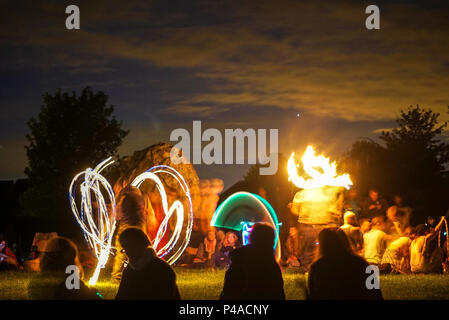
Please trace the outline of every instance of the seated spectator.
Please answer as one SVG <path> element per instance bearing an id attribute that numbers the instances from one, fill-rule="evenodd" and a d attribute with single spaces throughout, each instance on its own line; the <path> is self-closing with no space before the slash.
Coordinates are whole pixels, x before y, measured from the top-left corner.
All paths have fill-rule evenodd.
<path id="1" fill-rule="evenodd" d="M 347 238 L 343 232 L 333 228 L 326 228 L 321 231 L 319 235 L 319 249 L 320 255 L 319 259 L 312 264 L 308 278 L 308 284 L 306 296 L 309 299 L 327 300 L 356 299 L 382 299 L 381 291 L 377 289 L 368 289 L 366 285 L 368 263 L 362 258 L 354 254 L 350 248 Z"/>
<path id="2" fill-rule="evenodd" d="M 356 215 L 352 211 L 347 211 L 344 215 L 344 224 L 339 228 L 344 231 L 348 239 L 351 248 L 354 253 L 360 255 L 363 251 L 363 235 L 357 223 Z"/>
<path id="3" fill-rule="evenodd" d="M 381 263 L 383 255 L 389 243 L 390 242 L 396 239 L 396 237 L 391 236 L 385 233 L 385 222 L 383 217 L 374 217 L 371 222 L 371 230 L 365 233 L 363 237 L 364 239 L 364 256 L 366 260 L 369 264 L 379 265 Z"/>
<path id="4" fill-rule="evenodd" d="M 428 216 L 426 219 L 426 226 L 430 228 L 435 228 L 436 224 L 436 220 L 435 217 L 431 216 Z"/>
<path id="5" fill-rule="evenodd" d="M 371 228 L 371 223 L 369 219 L 360 219 L 360 230 L 362 233 L 363 234 L 367 233 Z"/>
<path id="6" fill-rule="evenodd" d="M 40 273 L 30 283 L 28 290 L 29 295 L 31 299 L 44 299 L 67 300 L 97 300 L 102 298 L 96 289 L 87 287 L 83 281 L 84 271 L 79 261 L 78 250 L 77 246 L 69 239 L 57 236 L 48 241 L 44 253 L 40 262 Z M 67 287 L 66 280 L 70 274 L 66 274 L 67 266 L 76 266 L 77 272 L 72 273 L 73 279 L 72 284 L 79 283 L 79 289 Z"/>
<path id="7" fill-rule="evenodd" d="M 53 238 L 59 237 L 56 232 L 44 233 L 36 232 L 34 235 L 30 250 L 30 254 L 23 262 L 23 266 L 25 271 L 39 272 L 39 267 L 41 264 L 41 260 L 44 254 L 47 247 L 48 242 Z"/>
<path id="8" fill-rule="evenodd" d="M 129 264 L 125 267 L 116 297 L 117 300 L 173 300 L 180 299 L 178 288 L 176 284 L 176 276 L 173 270 L 168 263 L 158 257 L 153 248 L 151 248 L 149 239 L 141 229 L 137 228 L 128 228 L 122 232 L 119 237 L 119 241 L 124 253 L 129 259 Z"/>
<path id="9" fill-rule="evenodd" d="M 439 231 L 440 232 L 444 222 L 444 217 L 442 217 L 435 229 L 427 227 L 424 225 L 420 225 L 416 227 L 416 237 L 412 242 L 410 248 L 410 260 L 411 272 L 416 273 L 441 273 L 444 256 L 443 258 L 444 253 L 442 249 L 438 247 L 437 240 Z"/>
<path id="10" fill-rule="evenodd" d="M 401 225 L 399 218 L 398 207 L 396 206 L 392 206 L 387 209 L 387 211 L 386 232 L 391 235 L 397 236 L 401 236 L 402 235 L 405 228 L 405 227 Z"/>
<path id="11" fill-rule="evenodd" d="M 209 230 L 206 236 L 200 244 L 198 248 L 196 256 L 193 262 L 196 267 L 207 268 L 212 268 L 214 265 L 214 260 L 215 254 L 218 250 L 221 244 L 216 237 L 216 233 L 214 229 L 209 229 Z"/>
<path id="12" fill-rule="evenodd" d="M 226 300 L 263 300 L 267 299 L 272 300 L 285 299 L 283 284 L 282 272 L 274 257 L 274 252 L 275 230 L 271 227 L 265 224 L 258 223 L 253 226 L 249 240 L 250 244 L 233 251 L 231 255 L 231 264 L 225 275 L 224 286 L 220 298 Z"/>
<path id="13" fill-rule="evenodd" d="M 405 236 L 399 238 L 391 243 L 387 248 L 382 258 L 380 268 L 381 272 L 386 273 L 396 273 L 405 274 L 410 273 L 410 249 L 411 239 Z"/>
<path id="14" fill-rule="evenodd" d="M 403 230 L 409 226 L 412 213 L 412 209 L 404 204 L 403 197 L 400 195 L 396 194 L 393 199 L 394 199 L 394 206 L 396 206 L 398 210 L 398 217 L 401 227 L 402 231 Z"/>
<path id="15" fill-rule="evenodd" d="M 370 189 L 367 198 L 362 202 L 361 209 L 361 217 L 371 219 L 378 216 L 385 216 L 386 211 L 387 207 L 387 202 L 381 197 L 376 189 Z"/>
<path id="16" fill-rule="evenodd" d="M 6 240 L 3 236 L 0 235 L 0 271 L 11 270 L 18 270 L 19 265 L 17 260 L 13 252 L 9 249 L 7 245 Z"/>
<path id="17" fill-rule="evenodd" d="M 287 258 L 286 262 L 288 266 L 293 267 L 298 267 L 300 266 L 299 257 L 300 249 L 299 247 L 300 243 L 299 236 L 299 232 L 298 227 L 294 226 L 289 228 L 289 234 L 288 238 L 286 242 L 286 253 L 288 258 Z"/>
<path id="18" fill-rule="evenodd" d="M 403 198 L 401 195 L 397 194 L 395 194 L 393 198 L 393 202 L 395 206 L 400 207 L 404 207 Z"/>
<path id="19" fill-rule="evenodd" d="M 238 246 L 238 237 L 234 232 L 230 231 L 225 234 L 225 238 L 223 242 L 219 248 L 216 252 L 214 256 L 214 267 L 220 269 L 227 269 L 229 266 L 231 261 L 230 259 L 230 255 Z"/>

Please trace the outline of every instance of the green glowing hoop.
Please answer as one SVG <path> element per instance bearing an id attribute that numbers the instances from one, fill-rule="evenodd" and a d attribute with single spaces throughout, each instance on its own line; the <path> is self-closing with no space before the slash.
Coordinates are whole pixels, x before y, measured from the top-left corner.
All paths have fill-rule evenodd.
<path id="1" fill-rule="evenodd" d="M 238 192 L 233 194 L 223 201 L 214 213 L 210 225 L 214 227 L 230 229 L 241 232 L 245 223 L 255 223 L 262 222 L 269 223 L 275 229 L 276 235 L 274 248 L 276 249 L 276 257 L 280 257 L 279 232 L 280 223 L 274 210 L 270 204 L 263 198 L 255 194 L 247 192 Z"/>

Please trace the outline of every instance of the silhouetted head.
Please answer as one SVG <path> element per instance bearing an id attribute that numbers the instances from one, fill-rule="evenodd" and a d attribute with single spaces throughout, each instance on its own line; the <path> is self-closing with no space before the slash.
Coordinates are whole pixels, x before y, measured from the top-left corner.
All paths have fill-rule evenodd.
<path id="1" fill-rule="evenodd" d="M 145 201 L 143 196 L 140 190 L 133 186 L 128 186 L 123 189 L 117 197 L 117 217 L 119 221 L 123 219 L 127 220 L 129 224 L 135 225 L 139 225 L 145 215 Z"/>
<path id="2" fill-rule="evenodd" d="M 371 228 L 371 224 L 369 220 L 370 219 L 361 219 L 360 222 L 360 229 L 362 233 L 364 233 L 368 232 Z"/>
<path id="3" fill-rule="evenodd" d="M 436 221 L 435 217 L 431 216 L 428 216 L 426 220 L 426 224 L 431 227 L 434 227 L 436 223 Z"/>
<path id="4" fill-rule="evenodd" d="M 395 205 L 392 206 L 387 209 L 386 215 L 387 213 L 387 218 L 391 221 L 397 221 L 398 219 L 398 207 Z"/>
<path id="5" fill-rule="evenodd" d="M 370 189 L 369 192 L 369 196 L 372 201 L 377 201 L 379 197 L 379 194 L 377 190 L 375 189 Z"/>
<path id="6" fill-rule="evenodd" d="M 415 235 L 419 237 L 419 236 L 423 236 L 427 234 L 428 230 L 428 227 L 425 225 L 423 224 L 419 224 L 421 225 L 416 226 L 415 231 Z"/>
<path id="7" fill-rule="evenodd" d="M 413 226 L 409 226 L 405 228 L 404 236 L 407 237 L 411 238 L 415 236 L 415 228 L 411 227 Z"/>
<path id="8" fill-rule="evenodd" d="M 396 194 L 394 197 L 394 204 L 399 207 L 402 207 L 403 203 L 403 197 L 400 195 Z"/>
<path id="9" fill-rule="evenodd" d="M 258 223 L 254 224 L 253 228 L 250 234 L 249 240 L 250 244 L 251 244 L 258 247 L 274 248 L 275 236 L 275 230 L 270 226 L 266 224 L 261 223 Z"/>
<path id="10" fill-rule="evenodd" d="M 347 255 L 350 249 L 348 241 L 343 231 L 340 233 L 337 232 L 337 229 L 333 228 L 325 228 L 320 232 L 318 237 L 319 239 L 319 244 L 320 256 L 324 258 L 339 258 Z"/>
<path id="11" fill-rule="evenodd" d="M 218 242 L 223 242 L 225 238 L 225 234 L 223 230 L 220 230 L 216 231 L 216 238 Z"/>
<path id="12" fill-rule="evenodd" d="M 135 228 L 127 228 L 120 234 L 119 238 L 119 242 L 122 247 L 124 251 L 131 261 L 134 261 L 140 258 L 143 254 L 145 250 L 151 243 L 147 236 L 141 229 Z"/>
<path id="13" fill-rule="evenodd" d="M 230 231 L 225 234 L 225 242 L 226 246 L 235 246 L 238 240 L 238 236 L 235 233 L 235 232 Z"/>
<path id="14" fill-rule="evenodd" d="M 290 237 L 294 237 L 298 235 L 299 232 L 297 227 L 295 226 L 293 226 L 289 228 L 289 235 Z"/>
<path id="15" fill-rule="evenodd" d="M 49 240 L 46 245 L 45 252 L 40 262 L 40 271 L 45 272 L 51 271 L 52 272 L 65 272 L 66 268 L 70 265 L 74 265 L 78 266 L 81 276 L 83 271 L 79 262 L 78 253 L 78 249 L 75 243 L 71 240 L 67 238 L 61 237 L 56 237 Z"/>
<path id="16" fill-rule="evenodd" d="M 351 211 L 346 211 L 344 215 L 344 224 L 348 224 L 353 226 L 357 225 L 357 219 L 355 213 Z"/>
<path id="17" fill-rule="evenodd" d="M 207 240 L 211 241 L 215 241 L 216 239 L 216 233 L 214 229 L 209 229 L 207 235 Z"/>
<path id="18" fill-rule="evenodd" d="M 385 221 L 383 217 L 381 216 L 376 216 L 378 217 L 374 217 L 371 222 L 371 227 L 372 229 L 381 230 L 383 231 L 385 228 Z"/>

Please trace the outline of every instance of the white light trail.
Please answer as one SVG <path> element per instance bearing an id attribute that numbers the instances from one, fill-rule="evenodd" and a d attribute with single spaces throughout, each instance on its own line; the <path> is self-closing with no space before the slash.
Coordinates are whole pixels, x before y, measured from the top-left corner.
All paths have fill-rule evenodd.
<path id="1" fill-rule="evenodd" d="M 116 225 L 116 205 L 114 192 L 108 181 L 100 174 L 102 170 L 114 162 L 110 157 L 102 162 L 93 169 L 89 168 L 75 176 L 69 188 L 69 198 L 73 213 L 82 230 L 86 240 L 98 260 L 98 264 L 88 285 L 93 285 L 97 282 L 100 271 L 105 266 L 112 248 L 111 244 Z M 153 246 L 159 257 L 164 257 L 169 264 L 173 264 L 181 255 L 189 243 L 193 224 L 193 206 L 188 186 L 181 174 L 170 166 L 160 165 L 153 167 L 136 177 L 131 185 L 138 188 L 146 179 L 154 182 L 161 196 L 163 209 L 165 216 L 158 229 L 156 237 L 153 241 Z M 185 217 L 184 207 L 181 201 L 175 200 L 169 208 L 166 192 L 162 182 L 157 175 L 161 173 L 168 174 L 176 179 L 187 198 L 188 206 L 187 217 Z M 175 212 L 176 222 L 173 232 L 169 240 L 162 248 L 158 248 L 167 230 L 168 223 Z M 81 197 L 80 210 L 78 210 L 75 194 L 78 184 L 80 188 Z M 102 188 L 106 193 L 110 206 L 109 210 L 103 195 Z M 186 225 L 185 235 L 180 242 L 184 224 Z M 97 206 L 93 207 L 92 193 Z"/>
<path id="2" fill-rule="evenodd" d="M 93 169 L 89 168 L 75 176 L 69 188 L 69 196 L 71 207 L 77 221 L 81 227 L 86 240 L 98 260 L 96 268 L 92 277 L 89 281 L 89 285 L 93 285 L 97 282 L 100 271 L 105 265 L 108 259 L 111 247 L 112 240 L 116 224 L 116 211 L 115 196 L 112 188 L 108 181 L 101 174 L 102 170 L 114 162 L 110 157 L 102 162 Z M 78 209 L 75 196 L 76 188 L 79 183 L 81 197 L 80 212 Z M 105 191 L 110 204 L 109 210 L 101 189 Z M 93 207 L 92 194 L 96 203 L 96 208 Z"/>

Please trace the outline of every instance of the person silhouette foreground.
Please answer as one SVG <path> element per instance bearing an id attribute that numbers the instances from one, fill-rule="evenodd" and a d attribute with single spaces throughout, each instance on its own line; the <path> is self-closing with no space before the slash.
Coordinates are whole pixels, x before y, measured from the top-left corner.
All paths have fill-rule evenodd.
<path id="1" fill-rule="evenodd" d="M 273 300 L 281 300 L 285 299 L 282 274 L 280 268 L 275 259 L 273 247 L 274 247 L 275 233 L 274 229 L 267 225 L 258 223 L 254 225 L 249 240 L 251 244 L 234 250 L 231 254 L 231 264 L 225 275 L 224 286 L 220 298 L 224 300 L 247 300 L 251 299 L 256 300 L 268 299 Z"/>
<path id="2" fill-rule="evenodd" d="M 28 298 L 35 300 L 98 300 L 102 299 L 101 294 L 94 288 L 90 288 L 83 282 L 84 274 L 82 266 L 79 261 L 78 248 L 72 240 L 62 237 L 55 237 L 48 241 L 45 251 L 40 261 L 40 273 L 36 274 L 31 280 L 28 286 Z"/>
<path id="3" fill-rule="evenodd" d="M 319 235 L 319 240 L 320 258 L 312 264 L 308 278 L 308 289 L 306 295 L 307 299 L 318 300 L 382 300 L 382 295 L 380 289 L 369 289 L 366 283 L 368 278 L 373 272 L 367 272 L 368 263 L 362 258 L 352 252 L 350 245 L 344 232 L 333 228 L 326 228 L 321 231 Z"/>
<path id="4" fill-rule="evenodd" d="M 176 300 L 180 299 L 178 288 L 176 284 L 176 276 L 173 270 L 168 263 L 158 257 L 153 248 L 151 248 L 149 239 L 141 229 L 135 228 L 128 228 L 121 233 L 119 240 L 124 252 L 129 259 L 129 264 L 125 267 L 116 297 L 117 300 Z"/>

